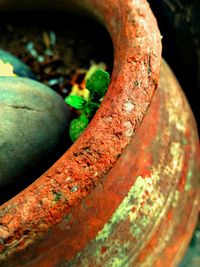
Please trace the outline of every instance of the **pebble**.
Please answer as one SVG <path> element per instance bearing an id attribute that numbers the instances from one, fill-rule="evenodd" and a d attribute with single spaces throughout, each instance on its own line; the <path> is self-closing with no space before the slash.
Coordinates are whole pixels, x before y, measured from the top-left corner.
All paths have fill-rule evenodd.
<path id="1" fill-rule="evenodd" d="M 18 77 L 0 77 L 0 190 L 18 179 L 23 179 L 23 174 L 27 172 L 31 172 L 37 165 L 42 160 L 49 157 L 49 155 L 55 151 L 59 143 L 67 134 L 71 113 L 69 109 L 61 97 L 55 92 L 45 85 L 34 80 Z"/>

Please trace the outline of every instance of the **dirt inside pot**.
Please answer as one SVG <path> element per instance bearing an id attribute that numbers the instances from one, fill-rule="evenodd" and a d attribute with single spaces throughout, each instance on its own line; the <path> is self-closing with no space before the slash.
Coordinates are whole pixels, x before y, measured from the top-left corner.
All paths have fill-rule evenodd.
<path id="1" fill-rule="evenodd" d="M 94 21 L 66 13 L 41 11 L 33 12 L 28 12 L 22 12 L 1 14 L 0 23 L 0 48 L 10 52 L 15 55 L 28 65 L 36 76 L 37 80 L 47 85 L 60 94 L 64 98 L 68 95 L 72 87 L 74 81 L 80 83 L 84 76 L 76 74 L 82 69 L 87 70 L 94 63 L 104 62 L 107 68 L 106 70 L 111 74 L 113 63 L 113 46 L 109 35 L 103 26 Z M 27 176 L 21 178 L 0 192 L 0 205 L 25 188 L 50 167 L 68 148 L 71 143 L 69 143 L 69 136 L 66 132 L 66 138 L 58 148 L 55 154 L 33 172 L 27 174 Z"/>

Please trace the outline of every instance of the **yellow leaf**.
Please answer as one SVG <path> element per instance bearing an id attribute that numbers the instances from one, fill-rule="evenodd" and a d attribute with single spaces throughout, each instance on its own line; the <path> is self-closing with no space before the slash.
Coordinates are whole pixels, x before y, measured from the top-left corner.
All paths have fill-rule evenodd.
<path id="1" fill-rule="evenodd" d="M 10 63 L 6 63 L 1 60 L 0 61 L 0 76 L 10 76 L 15 77 L 16 75 L 16 73 L 15 75 L 13 71 L 13 67 Z"/>
<path id="2" fill-rule="evenodd" d="M 81 96 L 87 101 L 89 100 L 89 97 L 90 93 L 88 89 L 87 88 L 79 89 L 79 85 L 78 84 L 74 84 L 72 87 L 70 95 L 74 95 Z"/>

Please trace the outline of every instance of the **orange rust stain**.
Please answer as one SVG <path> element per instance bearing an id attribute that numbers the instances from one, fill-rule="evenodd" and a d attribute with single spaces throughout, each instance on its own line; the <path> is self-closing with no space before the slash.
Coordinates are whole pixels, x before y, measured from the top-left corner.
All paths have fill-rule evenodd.
<path id="1" fill-rule="evenodd" d="M 106 252 L 107 251 L 107 247 L 106 246 L 102 246 L 101 248 L 101 252 L 102 254 Z"/>
<path id="2" fill-rule="evenodd" d="M 185 130 L 185 137 L 188 141 L 191 137 L 191 131 L 189 127 L 188 126 Z"/>
<path id="3" fill-rule="evenodd" d="M 162 257 L 159 258 L 154 262 L 154 266 L 157 267 L 163 267 L 163 262 L 165 265 L 166 266 L 170 266 L 171 262 L 173 262 L 174 255 L 175 255 L 180 251 L 180 247 L 183 246 L 183 245 L 188 238 L 187 239 L 187 234 L 182 233 L 182 235 L 179 235 L 179 237 L 176 236 L 176 238 L 170 240 L 170 244 L 168 244 L 162 252 Z"/>
<path id="4" fill-rule="evenodd" d="M 184 160 L 181 172 L 181 176 L 180 177 L 178 187 L 179 192 L 183 192 L 185 186 L 186 180 L 188 169 L 188 164 L 190 157 L 191 152 L 191 148 L 190 145 L 185 145 L 184 148 Z M 190 141 L 187 138 L 188 142 Z"/>
<path id="5" fill-rule="evenodd" d="M 167 219 L 168 221 L 169 219 L 169 221 L 173 219 L 173 209 L 170 209 L 166 215 Z"/>
<path id="6" fill-rule="evenodd" d="M 155 232 L 151 239 L 140 254 L 139 255 L 137 261 L 140 262 L 144 262 L 148 255 L 150 254 L 153 249 L 153 248 L 157 246 L 159 236 L 158 232 Z"/>
<path id="7" fill-rule="evenodd" d="M 146 168 L 145 167 L 141 174 L 142 177 L 151 177 L 152 171 L 150 169 Z M 148 167 L 152 165 L 151 163 L 152 161 L 152 156 L 150 160 L 150 156 L 148 162 Z"/>
<path id="8" fill-rule="evenodd" d="M 144 192 L 146 196 L 149 196 L 149 193 L 146 189 Z"/>
<path id="9" fill-rule="evenodd" d="M 187 168 L 184 167 L 182 173 L 182 174 L 179 181 L 178 188 L 177 188 L 179 192 L 183 192 L 185 186 L 186 180 Z"/>
<path id="10" fill-rule="evenodd" d="M 134 213 L 137 209 L 138 208 L 134 207 L 131 209 L 132 213 Z"/>

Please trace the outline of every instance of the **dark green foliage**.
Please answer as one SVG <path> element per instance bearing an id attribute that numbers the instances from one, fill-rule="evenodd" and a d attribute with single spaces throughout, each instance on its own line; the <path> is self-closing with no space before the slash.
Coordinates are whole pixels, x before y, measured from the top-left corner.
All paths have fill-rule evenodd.
<path id="1" fill-rule="evenodd" d="M 81 116 L 76 119 L 73 119 L 70 124 L 70 132 L 69 130 L 71 140 L 73 141 L 71 142 L 75 142 L 81 134 L 86 128 L 89 122 L 89 119 L 85 116 L 87 115 L 82 114 Z"/>
<path id="2" fill-rule="evenodd" d="M 77 118 L 72 120 L 70 124 L 69 134 L 72 141 L 73 142 L 75 142 L 88 125 L 89 122 L 99 107 L 101 98 L 103 97 L 107 89 L 110 82 L 110 78 L 109 73 L 101 69 L 97 69 L 91 76 L 87 81 L 86 83 L 86 87 L 90 92 L 90 96 L 88 101 L 85 100 L 82 96 L 74 95 L 69 95 L 69 96 L 65 98 L 65 102 L 69 105 L 79 110 L 81 110 L 81 115 Z"/>
<path id="3" fill-rule="evenodd" d="M 90 79 L 87 80 L 86 84 L 86 88 L 90 91 L 91 95 L 95 95 L 96 94 L 98 98 L 102 98 L 104 95 L 107 89 L 110 82 L 110 78 L 109 73 L 101 69 L 98 69 L 91 75 Z"/>
<path id="4" fill-rule="evenodd" d="M 84 112 L 88 117 L 92 117 L 96 111 L 100 106 L 100 105 L 101 104 L 97 103 L 91 101 L 87 103 L 84 108 Z"/>

